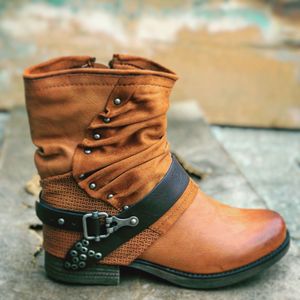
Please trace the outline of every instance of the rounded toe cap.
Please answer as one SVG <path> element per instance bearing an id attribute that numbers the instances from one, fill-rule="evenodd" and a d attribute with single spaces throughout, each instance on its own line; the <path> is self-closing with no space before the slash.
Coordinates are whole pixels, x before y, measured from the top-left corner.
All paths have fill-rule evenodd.
<path id="1" fill-rule="evenodd" d="M 265 255 L 275 250 L 285 241 L 287 233 L 286 225 L 284 220 L 281 215 L 276 212 L 269 210 L 264 210 L 264 218 L 262 218 L 262 225 L 261 232 L 257 236 L 259 240 L 259 245 L 262 249 L 262 253 Z"/>

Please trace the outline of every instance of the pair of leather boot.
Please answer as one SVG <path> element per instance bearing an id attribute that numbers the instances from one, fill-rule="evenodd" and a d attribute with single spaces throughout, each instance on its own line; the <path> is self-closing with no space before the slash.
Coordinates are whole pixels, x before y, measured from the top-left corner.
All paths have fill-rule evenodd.
<path id="1" fill-rule="evenodd" d="M 113 285 L 119 282 L 121 266 L 142 270 L 180 286 L 195 288 L 213 288 L 225 286 L 244 280 L 276 262 L 286 253 L 290 240 L 283 219 L 276 212 L 260 209 L 238 209 L 220 203 L 204 194 L 188 175 L 171 153 L 166 134 L 166 114 L 169 104 L 169 96 L 177 77 L 172 71 L 150 60 L 126 55 L 114 55 L 108 66 L 96 63 L 94 57 L 82 56 L 57 58 L 26 69 L 24 75 L 26 102 L 32 139 L 37 148 L 35 155 L 35 163 L 41 178 L 42 191 L 36 206 L 37 215 L 43 223 L 43 228 L 46 272 L 50 278 L 68 283 Z"/>

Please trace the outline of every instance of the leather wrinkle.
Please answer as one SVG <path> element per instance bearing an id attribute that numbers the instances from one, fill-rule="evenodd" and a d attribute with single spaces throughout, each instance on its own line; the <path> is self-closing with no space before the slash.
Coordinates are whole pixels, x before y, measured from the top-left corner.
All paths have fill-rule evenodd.
<path id="1" fill-rule="evenodd" d="M 115 180 L 119 178 L 121 176 L 128 171 L 132 169 L 137 168 L 143 164 L 146 163 L 150 162 L 154 159 L 155 159 L 161 155 L 156 156 L 155 158 L 155 156 L 148 160 L 146 160 L 138 164 L 131 168 L 126 169 L 121 173 L 115 177 L 112 179 L 114 180 L 103 182 L 103 185 L 101 186 L 105 186 L 110 183 L 111 183 Z M 94 179 L 101 179 L 102 177 L 102 175 L 97 176 L 99 177 L 95 176 L 94 175 Z M 99 170 L 96 171 L 98 171 L 102 170 L 106 167 L 103 168 Z"/>
<path id="2" fill-rule="evenodd" d="M 83 189 L 92 196 L 104 200 L 105 195 L 100 193 L 98 187 L 102 185 L 97 179 L 101 177 L 101 182 L 107 182 L 107 180 L 101 176 L 101 171 L 105 165 L 109 165 L 108 167 L 113 168 L 112 164 L 118 161 L 123 161 L 127 158 L 138 165 L 138 160 L 134 158 L 141 157 L 140 161 L 148 162 L 151 158 L 162 156 L 167 148 L 163 145 L 168 141 L 160 138 L 165 130 L 166 126 L 166 119 L 165 114 L 168 107 L 168 95 L 158 91 L 150 91 L 143 89 L 138 89 L 136 85 L 133 90 L 125 91 L 123 95 L 125 102 L 118 111 L 111 108 L 111 101 L 121 93 L 120 84 L 125 79 L 119 78 L 108 97 L 104 111 L 95 116 L 89 127 L 92 127 L 101 131 L 102 128 L 117 127 L 115 137 L 121 145 L 111 144 L 104 145 L 105 142 L 95 142 L 91 139 L 86 138 L 76 150 L 73 159 L 73 163 L 74 177 Z M 88 176 L 97 184 L 97 188 L 90 190 L 86 179 L 80 183 L 77 178 L 78 174 L 86 173 L 89 174 L 92 172 L 98 172 L 99 176 L 97 174 Z M 121 124 L 125 132 L 129 130 L 129 126 L 133 121 L 138 122 L 143 122 L 143 131 L 134 125 L 132 134 L 123 134 L 118 131 L 118 128 Z M 92 152 L 85 161 L 83 152 L 81 148 L 86 146 L 87 143 Z M 148 183 L 147 193 L 154 187 L 154 181 L 161 179 L 163 175 L 162 171 L 152 182 Z M 112 118 L 111 122 L 106 124 L 101 120 L 101 116 L 108 116 Z M 148 93 L 153 94 L 157 97 L 162 93 L 163 99 L 156 101 L 159 99 L 149 97 Z M 105 159 L 98 158 L 97 151 L 100 151 Z M 152 130 L 152 125 L 148 118 L 152 118 L 155 126 Z M 165 163 L 164 172 L 171 161 L 170 160 Z M 134 189 L 128 186 L 132 191 L 128 190 L 128 198 Z M 126 164 L 120 164 L 120 168 L 126 169 Z M 137 169 L 133 163 L 131 172 Z M 124 172 L 120 170 L 116 177 Z M 158 106 L 156 102 L 162 102 Z M 139 200 L 137 195 L 135 201 Z M 116 192 L 116 196 L 120 193 Z M 140 141 L 140 143 L 135 142 Z"/>

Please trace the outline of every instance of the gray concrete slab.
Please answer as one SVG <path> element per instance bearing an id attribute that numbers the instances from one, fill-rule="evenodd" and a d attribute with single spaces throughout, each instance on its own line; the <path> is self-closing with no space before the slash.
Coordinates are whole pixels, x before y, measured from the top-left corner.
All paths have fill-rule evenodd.
<path id="1" fill-rule="evenodd" d="M 114 287 L 94 286 L 90 287 L 78 286 L 67 286 L 50 281 L 45 276 L 42 265 L 42 256 L 33 257 L 41 241 L 39 233 L 29 229 L 29 225 L 39 223 L 34 213 L 33 205 L 36 198 L 25 193 L 23 188 L 26 182 L 35 172 L 32 158 L 33 148 L 31 144 L 25 111 L 24 109 L 18 109 L 13 111 L 5 133 L 5 143 L 3 149 L 3 163 L 0 169 L 0 201 L 1 205 L 0 216 L 0 251 L 2 255 L 0 262 L 0 299 L 48 299 L 194 299 L 295 299 L 299 299 L 299 254 L 294 246 L 290 252 L 280 263 L 253 279 L 241 284 L 225 289 L 213 291 L 196 291 L 179 288 L 156 279 L 141 272 L 122 270 L 121 285 Z M 169 135 L 173 149 L 192 163 L 206 171 L 209 175 L 199 183 L 204 190 L 225 201 L 242 206 L 266 206 L 264 202 L 247 183 L 246 179 L 211 134 L 208 127 L 202 119 L 194 105 L 188 103 L 184 105 L 174 105 L 170 114 L 170 122 Z"/>
<path id="2" fill-rule="evenodd" d="M 213 136 L 209 128 L 203 118 L 196 102 L 189 102 L 185 103 L 176 103 L 169 112 L 169 128 L 168 135 L 172 149 L 181 155 L 187 161 L 207 174 L 204 179 L 198 182 L 202 189 L 207 193 L 217 198 L 226 203 L 240 207 L 265 207 L 263 200 L 257 195 L 231 159 Z"/>
<path id="3" fill-rule="evenodd" d="M 268 208 L 279 211 L 286 219 L 292 238 L 300 248 L 300 224 L 299 220 L 300 212 L 300 131 L 273 130 L 263 129 L 247 129 L 223 127 L 214 126 L 212 130 L 215 136 L 224 147 L 249 182 L 255 189 Z"/>

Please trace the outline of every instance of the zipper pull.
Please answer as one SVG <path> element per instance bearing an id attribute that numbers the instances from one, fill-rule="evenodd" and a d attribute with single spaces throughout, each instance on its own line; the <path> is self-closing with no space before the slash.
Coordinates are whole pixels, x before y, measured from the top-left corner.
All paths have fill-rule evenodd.
<path id="1" fill-rule="evenodd" d="M 93 57 L 89 59 L 86 64 L 82 65 L 81 68 L 93 68 L 94 66 L 94 62 L 95 64 L 96 59 L 97 58 Z"/>

